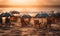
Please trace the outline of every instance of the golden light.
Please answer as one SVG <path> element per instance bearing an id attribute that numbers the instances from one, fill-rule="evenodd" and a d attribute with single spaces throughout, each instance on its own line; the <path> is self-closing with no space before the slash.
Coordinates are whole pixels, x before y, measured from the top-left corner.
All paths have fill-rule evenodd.
<path id="1" fill-rule="evenodd" d="M 40 5 L 38 0 L 6 0 L 4 1 L 4 0 L 2 1 L 2 3 L 0 2 L 0 5 L 3 5 L 5 8 L 1 8 L 4 9 L 3 12 L 6 12 L 6 11 L 9 12 L 9 11 L 12 11 L 15 10 L 20 12 L 36 12 L 40 10 L 36 7 L 34 7 Z M 29 15 L 34 16 L 35 14 L 29 14 Z M 7 7 L 9 7 L 8 9 Z M 13 7 L 15 7 L 13 8 Z M 4 5 L 5 5 L 5 6 Z M 8 5 L 8 6 L 7 5 Z M 7 7 L 6 6 L 7 6 Z"/>
<path id="2" fill-rule="evenodd" d="M 38 5 L 38 4 L 37 0 L 8 0 L 8 4 L 11 5 Z"/>

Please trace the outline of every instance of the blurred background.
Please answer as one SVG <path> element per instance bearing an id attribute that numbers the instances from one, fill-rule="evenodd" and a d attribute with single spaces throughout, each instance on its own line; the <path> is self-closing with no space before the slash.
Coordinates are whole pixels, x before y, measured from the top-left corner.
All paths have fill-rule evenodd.
<path id="1" fill-rule="evenodd" d="M 60 3 L 59 5 L 60 1 L 60 0 L 0 0 L 0 11 L 4 11 L 2 12 L 14 10 L 22 12 L 38 12 L 43 11 L 47 11 L 47 12 L 52 10 L 56 11 L 60 11 L 59 8 L 60 10 Z"/>

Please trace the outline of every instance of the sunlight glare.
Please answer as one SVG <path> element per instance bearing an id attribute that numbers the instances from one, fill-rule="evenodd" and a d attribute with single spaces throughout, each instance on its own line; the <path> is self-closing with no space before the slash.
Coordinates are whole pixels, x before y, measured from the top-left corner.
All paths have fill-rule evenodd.
<path id="1" fill-rule="evenodd" d="M 8 4 L 13 5 L 38 5 L 38 4 L 37 0 L 9 0 Z"/>

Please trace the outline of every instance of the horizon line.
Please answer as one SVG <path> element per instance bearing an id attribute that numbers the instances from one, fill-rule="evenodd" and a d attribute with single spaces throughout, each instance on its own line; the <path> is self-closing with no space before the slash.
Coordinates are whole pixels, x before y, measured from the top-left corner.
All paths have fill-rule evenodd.
<path id="1" fill-rule="evenodd" d="M 6 8 L 4 7 L 9 8 L 10 7 L 14 8 L 17 7 L 15 8 L 24 7 L 38 7 L 36 8 L 43 7 L 60 7 L 60 5 L 35 5 L 29 6 L 31 5 L 27 6 L 28 5 L 24 6 L 25 5 L 21 6 L 23 5 L 16 6 L 18 5 L 0 5 L 0 8 Z"/>

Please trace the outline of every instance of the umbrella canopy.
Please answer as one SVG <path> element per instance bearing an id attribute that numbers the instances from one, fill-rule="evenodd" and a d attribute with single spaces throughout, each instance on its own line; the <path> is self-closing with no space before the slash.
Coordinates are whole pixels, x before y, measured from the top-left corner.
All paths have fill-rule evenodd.
<path id="1" fill-rule="evenodd" d="M 48 16 L 49 15 L 45 13 L 41 14 L 38 13 L 35 17 L 40 18 L 44 18 Z"/>
<path id="2" fill-rule="evenodd" d="M 13 16 L 11 14 L 7 13 L 2 13 L 1 15 L 2 17 L 6 17 Z"/>
<path id="3" fill-rule="evenodd" d="M 55 13 L 51 13 L 50 12 L 49 17 L 56 17 Z"/>
<path id="4" fill-rule="evenodd" d="M 31 18 L 31 16 L 29 15 L 23 15 L 22 18 Z"/>
<path id="5" fill-rule="evenodd" d="M 56 17 L 59 18 L 60 18 L 60 13 L 56 13 Z"/>
<path id="6" fill-rule="evenodd" d="M 10 11 L 12 15 L 13 14 L 19 14 L 21 12 L 15 11 Z"/>

